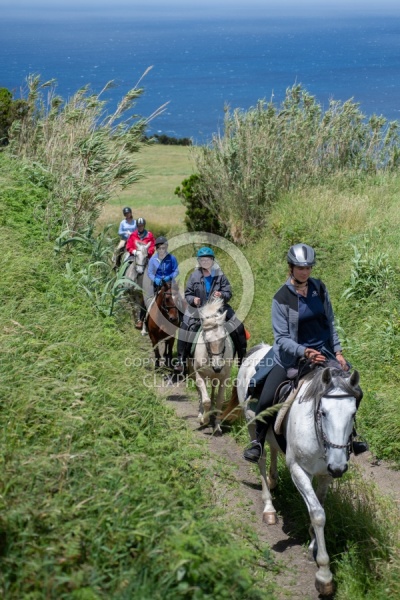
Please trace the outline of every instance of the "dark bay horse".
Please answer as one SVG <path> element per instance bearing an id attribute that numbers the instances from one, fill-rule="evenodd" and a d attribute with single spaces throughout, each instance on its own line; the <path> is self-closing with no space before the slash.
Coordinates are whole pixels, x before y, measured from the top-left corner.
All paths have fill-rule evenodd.
<path id="1" fill-rule="evenodd" d="M 152 343 L 155 354 L 155 365 L 157 369 L 160 365 L 161 356 L 159 347 L 160 343 L 164 343 L 164 358 L 166 366 L 170 368 L 172 365 L 172 354 L 176 331 L 179 327 L 181 314 L 178 308 L 182 305 L 178 287 L 170 282 L 163 282 L 156 294 L 154 299 L 148 310 L 147 327 L 148 333 Z"/>

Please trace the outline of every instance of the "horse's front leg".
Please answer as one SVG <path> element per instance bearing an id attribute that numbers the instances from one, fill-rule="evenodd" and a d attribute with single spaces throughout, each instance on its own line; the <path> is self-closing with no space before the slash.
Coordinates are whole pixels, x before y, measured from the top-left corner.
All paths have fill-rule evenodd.
<path id="1" fill-rule="evenodd" d="M 317 590 L 321 595 L 326 596 L 332 595 L 334 590 L 333 579 L 329 564 L 329 557 L 326 548 L 324 533 L 324 528 L 326 520 L 325 512 L 312 486 L 311 476 L 302 469 L 299 464 L 294 462 L 289 465 L 292 479 L 303 498 L 307 506 L 310 517 L 312 527 L 315 534 L 315 540 L 313 544 L 313 551 L 316 542 L 316 554 L 315 559 L 319 568 L 316 574 L 315 585 Z M 325 486 L 326 482 L 321 488 L 321 493 Z"/>
<path id="2" fill-rule="evenodd" d="M 166 366 L 169 368 L 173 367 L 172 366 L 172 358 L 174 341 L 175 341 L 173 337 L 172 338 L 168 340 L 165 344 L 165 348 L 166 352 L 165 354 Z"/>
<path id="3" fill-rule="evenodd" d="M 324 504 L 329 487 L 332 481 L 332 477 L 329 475 L 321 475 L 317 477 L 316 495 L 322 507 Z M 314 530 L 310 523 L 309 534 L 310 532 L 311 541 L 308 550 L 310 560 L 315 560 L 316 555 L 317 551 L 317 542 Z"/>
<path id="4" fill-rule="evenodd" d="M 224 402 L 225 390 L 225 386 L 223 380 L 221 380 L 214 378 L 212 390 L 212 406 L 215 407 L 215 416 L 214 435 L 222 435 L 221 422 L 222 407 Z M 215 405 L 214 403 L 214 394 L 217 389 L 217 397 Z"/>
<path id="5" fill-rule="evenodd" d="M 161 357 L 159 349 L 159 342 L 158 342 L 156 337 L 151 333 L 150 334 L 150 339 L 153 346 L 155 357 L 155 367 L 157 370 L 160 366 L 160 361 Z"/>
<path id="6" fill-rule="evenodd" d="M 211 404 L 211 400 L 208 394 L 206 383 L 197 370 L 195 376 L 195 381 L 196 385 L 199 395 L 199 412 L 198 419 L 201 425 L 208 425 L 209 423 Z"/>
<path id="7" fill-rule="evenodd" d="M 274 447 L 270 447 L 270 458 L 271 462 L 269 472 L 269 476 L 267 476 L 266 453 L 265 448 L 258 465 L 261 477 L 263 510 L 263 522 L 269 525 L 273 525 L 277 523 L 276 511 L 274 507 L 270 490 L 276 487 L 277 473 L 277 452 Z M 248 428 L 250 440 L 254 440 L 256 437 L 255 414 L 253 411 L 247 411 L 246 418 L 251 420 L 248 424 Z"/>

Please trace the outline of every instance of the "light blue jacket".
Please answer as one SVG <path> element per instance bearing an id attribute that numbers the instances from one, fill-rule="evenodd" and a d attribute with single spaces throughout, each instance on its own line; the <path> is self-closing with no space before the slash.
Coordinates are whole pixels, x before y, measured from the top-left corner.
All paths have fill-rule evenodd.
<path id="1" fill-rule="evenodd" d="M 121 239 L 127 240 L 130 236 L 136 229 L 137 228 L 136 224 L 136 220 L 134 219 L 133 219 L 130 224 L 126 219 L 123 219 L 120 224 L 118 232 L 119 236 L 120 234 Z"/>

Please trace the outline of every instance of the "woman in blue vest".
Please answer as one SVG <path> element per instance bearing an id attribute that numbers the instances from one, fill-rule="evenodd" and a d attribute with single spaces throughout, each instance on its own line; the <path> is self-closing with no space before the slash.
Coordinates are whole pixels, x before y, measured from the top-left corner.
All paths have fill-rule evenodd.
<path id="1" fill-rule="evenodd" d="M 157 291 L 163 282 L 168 282 L 173 280 L 179 275 L 178 263 L 176 257 L 168 253 L 168 241 L 164 236 L 160 236 L 155 241 L 156 253 L 151 258 L 148 264 L 148 275 L 154 286 L 154 291 Z"/>
<path id="2" fill-rule="evenodd" d="M 323 282 L 309 276 L 316 261 L 314 249 L 307 245 L 300 243 L 290 247 L 287 257 L 290 272 L 287 280 L 274 296 L 272 306 L 272 325 L 274 334 L 273 365 L 266 378 L 256 409 L 256 416 L 273 405 L 275 393 L 279 385 L 288 379 L 287 369 L 297 368 L 299 360 L 304 357 L 313 365 L 322 365 L 327 359 L 336 360 L 342 369 L 346 371 L 350 368 L 343 355 L 337 331 L 335 327 L 333 310 L 327 290 Z M 256 420 L 256 438 L 244 452 L 244 459 L 257 463 L 262 454 L 269 423 L 268 418 Z M 360 441 L 353 441 L 353 452 L 358 455 L 368 449 L 367 443 Z"/>

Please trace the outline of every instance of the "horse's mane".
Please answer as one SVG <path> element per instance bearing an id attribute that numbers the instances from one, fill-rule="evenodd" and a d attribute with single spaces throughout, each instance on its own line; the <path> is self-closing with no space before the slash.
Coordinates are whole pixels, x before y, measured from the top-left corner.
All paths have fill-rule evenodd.
<path id="1" fill-rule="evenodd" d="M 269 345 L 267 343 L 262 342 L 258 344 L 250 349 L 246 354 L 243 360 L 251 356 L 263 348 L 264 348 Z"/>
<path id="2" fill-rule="evenodd" d="M 347 371 L 342 370 L 335 361 L 329 361 L 326 367 L 318 367 L 306 375 L 302 379 L 305 381 L 310 381 L 309 385 L 302 396 L 301 401 L 305 401 L 314 400 L 318 403 L 321 398 L 327 390 L 335 387 L 341 389 L 343 392 L 355 397 L 358 401 L 362 396 L 362 390 L 358 385 L 354 386 L 350 384 L 351 373 Z M 329 368 L 331 373 L 332 381 L 328 386 L 322 379 L 325 368 Z"/>
<path id="3" fill-rule="evenodd" d="M 204 306 L 199 309 L 199 313 L 202 320 L 209 320 L 219 317 L 225 301 L 221 298 L 214 298 L 207 302 Z"/>

